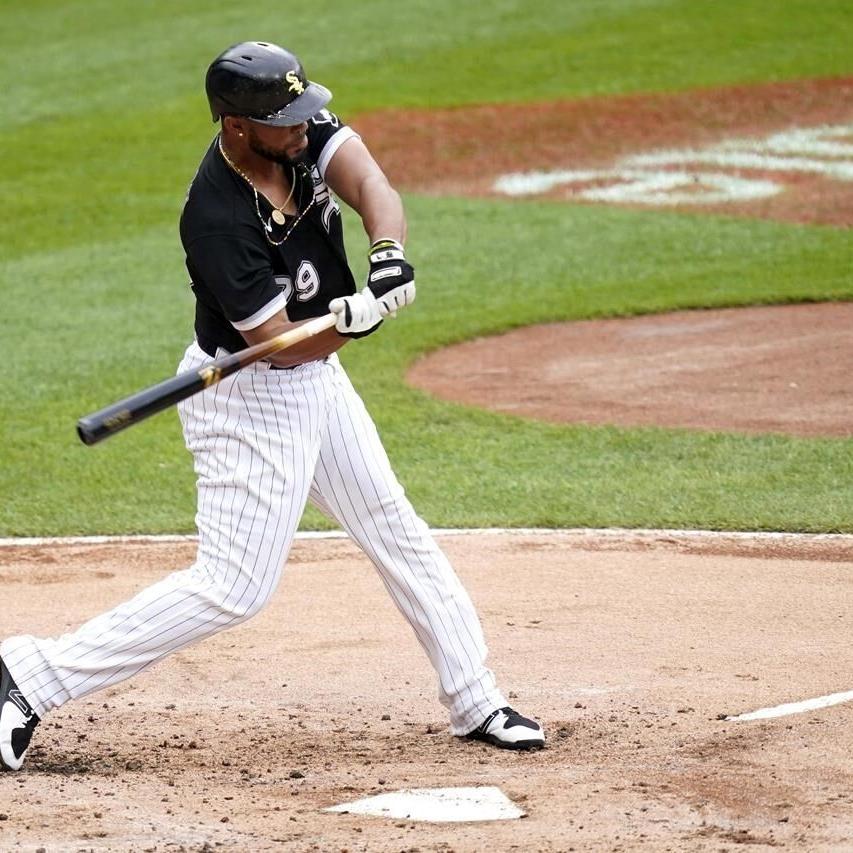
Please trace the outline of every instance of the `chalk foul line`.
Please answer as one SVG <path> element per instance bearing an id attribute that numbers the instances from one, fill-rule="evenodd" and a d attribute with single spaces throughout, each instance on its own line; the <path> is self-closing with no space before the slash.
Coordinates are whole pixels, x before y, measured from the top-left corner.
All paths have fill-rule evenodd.
<path id="1" fill-rule="evenodd" d="M 764 708 L 743 714 L 724 717 L 726 722 L 739 722 L 763 719 L 770 719 L 828 707 L 849 701 L 853 701 L 853 690 L 835 693 L 811 699 Z"/>
<path id="2" fill-rule="evenodd" d="M 456 536 L 508 535 L 523 536 L 563 536 L 605 538 L 616 540 L 654 540 L 664 538 L 679 541 L 702 541 L 722 539 L 745 543 L 781 544 L 788 543 L 832 543 L 842 545 L 853 544 L 853 534 L 839 533 L 808 533 L 757 531 L 731 531 L 636 528 L 429 528 L 432 535 L 437 537 Z M 196 542 L 198 538 L 195 534 L 125 534 L 119 535 L 14 537 L 0 537 L 0 547 L 28 547 L 66 545 L 71 546 L 87 546 L 105 544 L 146 544 Z M 346 539 L 348 534 L 340 530 L 300 531 L 295 534 L 295 540 Z"/>

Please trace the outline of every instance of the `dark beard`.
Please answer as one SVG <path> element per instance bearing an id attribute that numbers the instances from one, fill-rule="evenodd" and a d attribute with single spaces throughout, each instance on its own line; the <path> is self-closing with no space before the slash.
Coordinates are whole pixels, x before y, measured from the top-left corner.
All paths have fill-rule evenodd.
<path id="1" fill-rule="evenodd" d="M 307 149 L 303 151 L 295 158 L 290 157 L 283 151 L 276 151 L 265 146 L 250 132 L 248 143 L 251 150 L 263 158 L 281 165 L 286 166 L 295 167 L 304 161 Z"/>

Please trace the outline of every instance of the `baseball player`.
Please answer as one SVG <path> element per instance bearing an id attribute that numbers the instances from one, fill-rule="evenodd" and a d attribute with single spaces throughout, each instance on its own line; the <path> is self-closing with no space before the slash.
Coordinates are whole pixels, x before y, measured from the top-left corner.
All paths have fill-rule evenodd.
<path id="1" fill-rule="evenodd" d="M 199 543 L 196 562 L 59 638 L 11 637 L 0 644 L 0 768 L 19 770 L 36 725 L 46 714 L 67 702 L 127 679 L 181 648 L 251 618 L 265 606 L 277 586 L 307 500 L 338 522 L 367 554 L 434 667 L 453 734 L 508 748 L 529 749 L 545 745 L 541 726 L 510 708 L 485 661 L 487 650 L 473 603 L 396 480 L 372 421 L 339 362 L 336 351 L 351 340 L 369 335 L 415 300 L 414 270 L 405 257 L 406 222 L 401 200 L 355 131 L 326 109 L 332 93 L 308 79 L 295 55 L 271 43 L 249 42 L 231 47 L 214 60 L 207 71 L 206 88 L 212 116 L 220 127 L 189 188 L 179 227 L 196 303 L 195 338 L 186 351 L 178 372 L 197 368 L 214 357 L 268 339 L 309 318 L 335 313 L 335 327 L 240 372 L 178 405 L 180 419 L 197 474 Z M 358 212 L 370 242 L 368 283 L 359 291 L 347 264 L 338 197 Z"/>

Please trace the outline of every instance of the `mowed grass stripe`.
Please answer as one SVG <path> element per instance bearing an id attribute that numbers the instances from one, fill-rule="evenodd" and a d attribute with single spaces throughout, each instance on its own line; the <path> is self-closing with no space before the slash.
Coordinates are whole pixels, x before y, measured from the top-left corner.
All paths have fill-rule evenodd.
<path id="1" fill-rule="evenodd" d="M 780 79 L 850 73 L 849 46 L 853 32 L 853 11 L 846 0 L 785 0 L 726 0 L 707 5 L 689 0 L 547 0 L 534 4 L 517 0 L 498 0 L 486 6 L 441 0 L 402 3 L 387 0 L 281 7 L 252 1 L 232 7 L 207 0 L 184 0 L 180 3 L 117 4 L 106 0 L 39 0 L 3 9 L 6 40 L 0 61 L 1 78 L 15 82 L 5 91 L 3 132 L 18 124 L 97 112 L 121 120 L 154 110 L 178 92 L 202 94 L 200 71 L 223 46 L 255 37 L 288 44 L 304 60 L 309 72 L 337 90 L 339 106 L 350 112 L 392 105 L 459 105 L 489 101 L 521 101 L 612 92 L 681 89 L 743 81 Z"/>

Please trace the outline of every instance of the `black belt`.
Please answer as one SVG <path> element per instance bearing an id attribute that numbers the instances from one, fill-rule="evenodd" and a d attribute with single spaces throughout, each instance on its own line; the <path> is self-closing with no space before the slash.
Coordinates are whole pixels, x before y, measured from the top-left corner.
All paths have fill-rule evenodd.
<path id="1" fill-rule="evenodd" d="M 218 349 L 223 351 L 223 353 L 231 355 L 230 353 L 206 340 L 197 336 L 197 342 L 200 348 L 210 357 L 216 359 L 217 357 L 216 353 Z M 269 362 L 265 362 L 271 370 L 291 370 L 300 365 L 282 366 L 275 365 Z"/>

